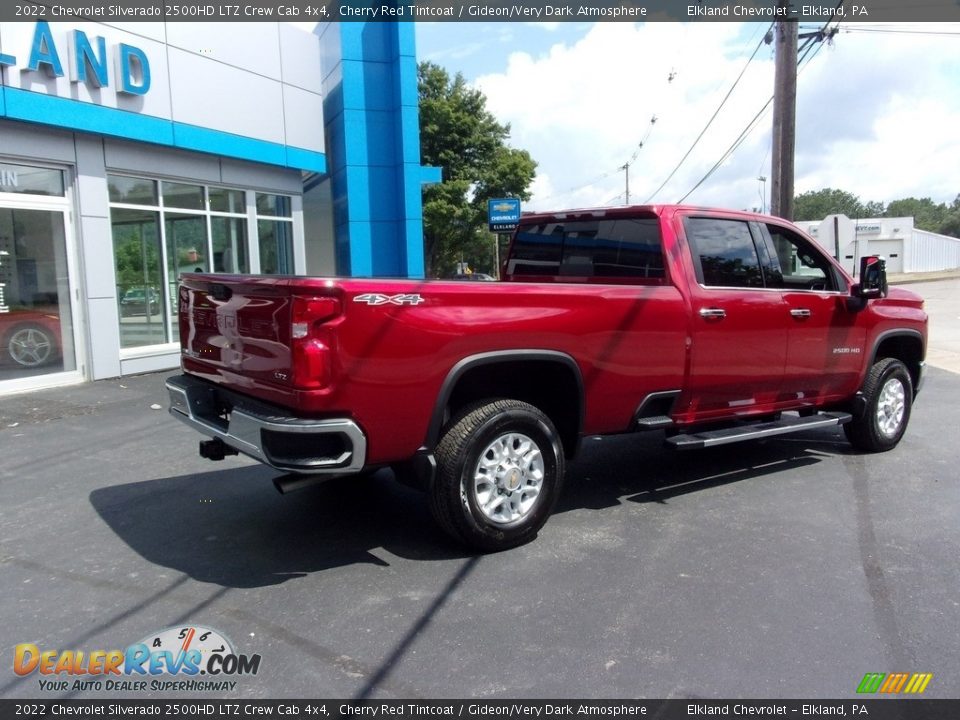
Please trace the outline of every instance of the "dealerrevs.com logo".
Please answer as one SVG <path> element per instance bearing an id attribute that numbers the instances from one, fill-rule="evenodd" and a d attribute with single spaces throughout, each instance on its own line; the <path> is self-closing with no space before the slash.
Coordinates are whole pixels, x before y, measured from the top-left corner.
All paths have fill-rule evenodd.
<path id="1" fill-rule="evenodd" d="M 43 649 L 33 643 L 18 644 L 15 649 L 13 670 L 20 677 L 37 676 L 40 689 L 46 691 L 230 691 L 236 688 L 235 676 L 257 675 L 262 657 L 258 654 L 246 655 L 235 652 L 233 645 L 224 635 L 211 628 L 197 625 L 184 627 L 172 627 L 150 635 L 122 650 L 71 650 Z"/>
<path id="2" fill-rule="evenodd" d="M 870 694 L 876 693 L 887 694 L 923 694 L 933 677 L 933 673 L 866 673 L 855 692 Z"/>

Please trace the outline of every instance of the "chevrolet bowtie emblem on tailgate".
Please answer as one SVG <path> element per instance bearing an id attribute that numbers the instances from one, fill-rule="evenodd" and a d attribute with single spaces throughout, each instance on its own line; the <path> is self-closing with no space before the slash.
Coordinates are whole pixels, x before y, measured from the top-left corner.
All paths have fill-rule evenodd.
<path id="1" fill-rule="evenodd" d="M 355 297 L 354 302 L 364 303 L 373 306 L 377 306 L 389 304 L 401 306 L 404 305 L 417 305 L 425 301 L 419 294 L 407 294 L 387 295 L 376 293 L 367 293 Z"/>

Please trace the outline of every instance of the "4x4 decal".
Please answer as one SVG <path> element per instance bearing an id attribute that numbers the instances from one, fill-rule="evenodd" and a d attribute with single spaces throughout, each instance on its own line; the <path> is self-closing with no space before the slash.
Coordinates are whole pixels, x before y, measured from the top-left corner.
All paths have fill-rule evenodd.
<path id="1" fill-rule="evenodd" d="M 354 297 L 354 302 L 364 303 L 373 306 L 377 306 L 389 304 L 401 306 L 404 305 L 417 305 L 426 301 L 418 294 L 405 294 L 387 295 L 376 293 L 367 293 Z"/>

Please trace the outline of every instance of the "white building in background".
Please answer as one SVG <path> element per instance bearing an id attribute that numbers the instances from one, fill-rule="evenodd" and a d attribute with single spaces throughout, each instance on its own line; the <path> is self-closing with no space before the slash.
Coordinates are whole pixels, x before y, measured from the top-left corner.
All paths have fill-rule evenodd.
<path id="1" fill-rule="evenodd" d="M 960 239 L 918 229 L 914 227 L 913 217 L 861 219 L 852 220 L 844 215 L 831 215 L 821 221 L 799 221 L 795 224 L 814 238 L 851 273 L 857 268 L 861 257 L 868 255 L 883 255 L 886 259 L 888 273 L 929 272 L 960 268 Z"/>

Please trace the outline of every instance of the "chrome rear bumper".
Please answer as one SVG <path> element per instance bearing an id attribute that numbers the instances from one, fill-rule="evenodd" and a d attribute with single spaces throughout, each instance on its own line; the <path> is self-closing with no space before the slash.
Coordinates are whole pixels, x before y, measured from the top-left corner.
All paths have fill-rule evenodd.
<path id="1" fill-rule="evenodd" d="M 289 416 L 282 409 L 220 388 L 215 385 L 188 375 L 168 378 L 166 384 L 169 394 L 171 415 L 206 436 L 217 439 L 240 452 L 284 472 L 315 474 L 345 474 L 359 471 L 364 467 L 366 452 L 366 437 L 355 421 L 346 418 L 306 419 Z"/>

